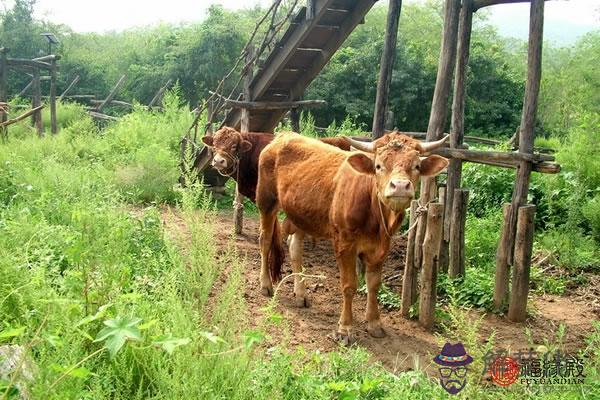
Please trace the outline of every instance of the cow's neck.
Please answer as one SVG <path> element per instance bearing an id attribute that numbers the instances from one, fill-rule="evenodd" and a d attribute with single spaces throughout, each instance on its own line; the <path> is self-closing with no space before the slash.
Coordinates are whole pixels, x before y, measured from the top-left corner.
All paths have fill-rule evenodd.
<path id="1" fill-rule="evenodd" d="M 391 237 L 397 230 L 401 224 L 404 217 L 404 211 L 392 211 L 380 198 L 376 185 L 374 185 L 374 190 L 372 196 L 372 208 L 378 216 L 381 228 L 386 236 Z"/>

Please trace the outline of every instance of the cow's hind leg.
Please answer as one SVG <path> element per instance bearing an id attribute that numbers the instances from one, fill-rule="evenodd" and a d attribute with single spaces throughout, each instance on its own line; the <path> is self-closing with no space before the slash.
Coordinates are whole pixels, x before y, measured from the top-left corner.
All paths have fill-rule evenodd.
<path id="1" fill-rule="evenodd" d="M 290 238 L 289 247 L 292 269 L 294 274 L 301 274 L 302 270 L 304 239 L 305 233 L 297 230 Z M 303 277 L 299 275 L 294 275 L 294 290 L 296 305 L 299 307 L 309 307 L 310 303 L 306 291 L 305 283 Z"/>
<path id="2" fill-rule="evenodd" d="M 260 220 L 260 238 L 261 270 L 260 277 L 261 293 L 266 296 L 273 296 L 273 286 L 269 269 L 269 254 L 271 246 L 273 240 L 274 224 L 277 218 L 276 211 L 267 213 L 261 211 Z"/>
<path id="3" fill-rule="evenodd" d="M 337 259 L 340 272 L 340 280 L 342 295 L 342 311 L 338 325 L 337 335 L 347 344 L 351 343 L 352 339 L 352 327 L 353 321 L 352 302 L 357 289 L 357 279 L 355 267 L 355 261 L 356 255 L 354 251 L 346 251 L 335 254 Z"/>
<path id="4" fill-rule="evenodd" d="M 377 338 L 381 338 L 385 336 L 385 333 L 382 327 L 379 310 L 377 296 L 381 284 L 382 264 L 378 262 L 377 264 L 367 265 L 365 276 L 367 288 L 367 301 L 366 316 L 368 333 L 372 336 Z"/>

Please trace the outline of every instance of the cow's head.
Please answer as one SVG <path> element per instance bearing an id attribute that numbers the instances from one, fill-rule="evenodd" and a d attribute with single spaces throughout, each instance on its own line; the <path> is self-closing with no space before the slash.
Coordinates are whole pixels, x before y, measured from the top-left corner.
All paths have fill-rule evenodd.
<path id="1" fill-rule="evenodd" d="M 358 141 L 350 138 L 346 138 L 354 148 L 371 154 L 356 152 L 347 157 L 347 161 L 358 173 L 371 174 L 375 176 L 378 197 L 386 206 L 395 211 L 400 211 L 406 209 L 414 198 L 418 181 L 421 176 L 436 176 L 449 164 L 447 159 L 437 155 L 423 156 L 434 149 L 443 145 L 447 138 L 434 142 L 422 142 L 397 132 L 392 132 L 370 143 Z"/>
<path id="2" fill-rule="evenodd" d="M 233 174 L 237 169 L 239 161 L 243 153 L 250 151 L 252 147 L 252 143 L 244 139 L 241 133 L 230 127 L 223 127 L 216 132 L 211 136 L 206 136 L 202 137 L 202 142 L 212 150 L 213 154 L 213 158 L 211 164 L 220 174 L 229 176 Z"/>

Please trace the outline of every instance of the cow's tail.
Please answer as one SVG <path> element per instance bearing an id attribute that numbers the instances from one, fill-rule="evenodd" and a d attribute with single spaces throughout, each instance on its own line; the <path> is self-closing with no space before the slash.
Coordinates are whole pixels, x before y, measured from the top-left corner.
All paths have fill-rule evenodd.
<path id="1" fill-rule="evenodd" d="M 284 262 L 285 258 L 284 247 L 283 249 L 281 231 L 279 222 L 277 218 L 274 218 L 273 232 L 271 244 L 269 251 L 268 258 L 268 263 L 271 279 L 274 284 L 280 281 L 282 276 L 282 266 Z"/>

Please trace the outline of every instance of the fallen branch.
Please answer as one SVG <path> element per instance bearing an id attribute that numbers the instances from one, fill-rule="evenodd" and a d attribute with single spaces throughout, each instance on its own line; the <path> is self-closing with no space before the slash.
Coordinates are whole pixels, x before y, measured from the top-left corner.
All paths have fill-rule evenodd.
<path id="1" fill-rule="evenodd" d="M 7 121 L 0 123 L 0 127 L 5 127 L 11 125 L 20 121 L 30 116 L 34 113 L 40 110 L 45 106 L 43 105 L 39 105 L 41 106 L 36 107 L 15 118 L 7 120 Z"/>
<path id="2" fill-rule="evenodd" d="M 88 114 L 94 118 L 105 120 L 115 121 L 119 119 L 118 118 L 113 116 L 108 115 L 93 111 L 88 111 Z"/>

